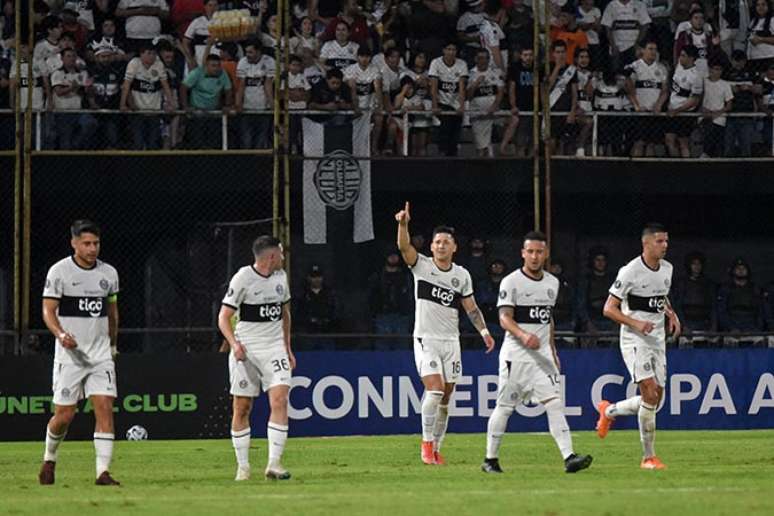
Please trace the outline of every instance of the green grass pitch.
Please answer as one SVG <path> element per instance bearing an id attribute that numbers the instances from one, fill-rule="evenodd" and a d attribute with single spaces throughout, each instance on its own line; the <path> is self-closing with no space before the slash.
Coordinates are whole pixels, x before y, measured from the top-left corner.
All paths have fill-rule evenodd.
<path id="1" fill-rule="evenodd" d="M 36 476 L 42 454 L 42 443 L 0 443 L 0 514 L 5 515 L 191 515 L 239 514 L 294 515 L 388 514 L 392 516 L 423 515 L 524 515 L 634 515 L 774 515 L 774 431 L 662 431 L 657 434 L 657 452 L 670 469 L 656 472 L 639 470 L 640 440 L 635 431 L 614 431 L 602 442 L 591 432 L 574 432 L 575 450 L 595 456 L 592 468 L 574 475 L 565 474 L 555 445 L 549 434 L 508 434 L 500 452 L 505 475 L 486 475 L 478 469 L 485 450 L 484 434 L 450 434 L 443 449 L 449 465 L 442 467 L 423 466 L 419 461 L 419 436 L 300 438 L 288 440 L 284 463 L 294 475 L 290 482 L 268 482 L 261 477 L 267 448 L 263 439 L 253 439 L 251 453 L 253 480 L 234 483 L 235 462 L 230 440 L 116 442 L 112 474 L 124 484 L 119 488 L 95 487 L 92 442 L 65 442 L 60 449 L 56 486 L 38 486 Z"/>

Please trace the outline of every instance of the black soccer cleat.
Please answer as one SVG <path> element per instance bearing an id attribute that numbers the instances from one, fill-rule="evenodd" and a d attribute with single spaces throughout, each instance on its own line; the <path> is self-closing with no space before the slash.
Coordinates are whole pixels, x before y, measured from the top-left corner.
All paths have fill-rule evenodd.
<path id="1" fill-rule="evenodd" d="M 55 470 L 56 462 L 52 461 L 44 461 L 42 465 L 38 477 L 40 485 L 53 485 L 55 482 Z"/>
<path id="2" fill-rule="evenodd" d="M 120 486 L 120 482 L 113 479 L 108 471 L 103 471 L 99 477 L 95 481 L 95 485 L 104 486 Z"/>
<path id="3" fill-rule="evenodd" d="M 490 459 L 488 458 L 481 464 L 481 470 L 486 473 L 504 473 L 500 466 L 498 458 L 494 458 Z"/>
<path id="4" fill-rule="evenodd" d="M 589 455 L 582 455 L 572 454 L 564 461 L 565 465 L 565 473 L 574 473 L 588 468 L 591 464 L 593 460 L 593 457 Z"/>

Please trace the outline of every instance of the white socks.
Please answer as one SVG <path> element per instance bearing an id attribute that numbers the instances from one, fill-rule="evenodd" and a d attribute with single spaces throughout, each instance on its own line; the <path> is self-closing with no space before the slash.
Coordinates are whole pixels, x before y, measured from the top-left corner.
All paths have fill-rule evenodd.
<path id="1" fill-rule="evenodd" d="M 422 427 L 423 441 L 428 442 L 432 441 L 438 415 L 438 408 L 444 393 L 441 391 L 426 391 L 421 407 L 422 421 Z"/>
<path id="2" fill-rule="evenodd" d="M 498 458 L 501 441 L 506 429 L 509 418 L 513 412 L 515 408 L 497 405 L 491 415 L 488 421 L 487 434 L 487 438 L 486 459 Z"/>
<path id="3" fill-rule="evenodd" d="M 114 441 L 114 433 L 95 432 L 93 435 L 96 458 L 96 474 L 97 478 L 104 472 L 109 470 L 112 457 Z"/>
<path id="4" fill-rule="evenodd" d="M 605 411 L 606 416 L 613 419 L 619 416 L 629 416 L 637 414 L 639 410 L 641 401 L 641 396 L 635 396 L 625 400 L 609 405 Z"/>
<path id="5" fill-rule="evenodd" d="M 47 426 L 46 431 L 44 457 L 44 461 L 51 461 L 56 462 L 57 458 L 57 451 L 59 446 L 64 439 L 66 432 L 64 432 L 60 435 L 56 435 L 51 432 Z"/>
<path id="6" fill-rule="evenodd" d="M 237 462 L 239 467 L 249 467 L 249 454 L 251 430 L 249 426 L 242 430 L 231 430 L 231 434 L 232 444 L 234 448 Z"/>
<path id="7" fill-rule="evenodd" d="M 566 459 L 574 453 L 570 431 L 563 411 L 565 406 L 559 399 L 555 398 L 544 404 L 548 420 L 549 430 L 557 445 L 563 458 Z"/>
<path id="8" fill-rule="evenodd" d="M 437 417 L 433 433 L 434 451 L 440 451 L 442 443 L 446 433 L 449 418 L 448 405 L 442 405 L 438 405 Z"/>
<path id="9" fill-rule="evenodd" d="M 643 454 L 645 458 L 651 457 L 655 455 L 654 446 L 656 426 L 656 407 L 641 401 L 639 409 L 638 418 Z"/>
<path id="10" fill-rule="evenodd" d="M 268 454 L 269 466 L 275 466 L 280 464 L 280 460 L 282 456 L 288 435 L 288 426 L 269 421 L 267 428 Z"/>

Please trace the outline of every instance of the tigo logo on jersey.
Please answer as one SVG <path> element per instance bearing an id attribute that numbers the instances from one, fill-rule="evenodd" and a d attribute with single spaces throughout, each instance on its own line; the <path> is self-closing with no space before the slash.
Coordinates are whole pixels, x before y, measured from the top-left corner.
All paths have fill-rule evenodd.
<path id="1" fill-rule="evenodd" d="M 651 297 L 648 302 L 648 306 L 653 309 L 660 313 L 665 311 L 666 301 L 664 297 Z"/>
<path id="2" fill-rule="evenodd" d="M 281 318 L 282 308 L 278 305 L 261 305 L 259 309 L 259 313 L 260 317 L 273 321 L 277 321 Z"/>
<path id="3" fill-rule="evenodd" d="M 438 299 L 443 306 L 450 306 L 454 300 L 454 292 L 438 287 L 433 287 L 431 290 L 431 294 L 434 298 Z"/>
<path id="4" fill-rule="evenodd" d="M 552 312 L 551 307 L 543 307 L 535 306 L 530 308 L 529 317 L 534 320 L 539 320 L 541 324 L 546 324 L 550 322 Z"/>
<path id="5" fill-rule="evenodd" d="M 82 312 L 87 312 L 92 317 L 100 317 L 102 314 L 103 306 L 103 302 L 102 298 L 82 298 L 78 300 L 78 309 Z"/>

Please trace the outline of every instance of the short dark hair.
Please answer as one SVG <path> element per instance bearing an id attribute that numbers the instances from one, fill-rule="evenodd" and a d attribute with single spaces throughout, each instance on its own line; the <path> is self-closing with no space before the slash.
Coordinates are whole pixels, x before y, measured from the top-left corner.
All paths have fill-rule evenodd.
<path id="1" fill-rule="evenodd" d="M 250 39 L 244 43 L 244 47 L 245 51 L 248 47 L 253 47 L 257 50 L 262 52 L 263 48 L 261 43 L 259 39 L 253 38 L 254 39 Z"/>
<path id="2" fill-rule="evenodd" d="M 151 41 L 141 41 L 138 45 L 137 49 L 138 51 L 138 55 L 140 55 L 147 51 L 156 51 L 156 46 L 155 48 Z"/>
<path id="3" fill-rule="evenodd" d="M 65 39 L 69 39 L 75 42 L 76 40 L 75 34 L 71 32 L 65 32 L 61 35 L 60 40 Z"/>
<path id="4" fill-rule="evenodd" d="M 414 80 L 408 75 L 404 75 L 400 80 L 400 84 L 401 88 L 409 84 L 413 87 L 415 86 Z"/>
<path id="5" fill-rule="evenodd" d="M 391 47 L 384 51 L 385 58 L 388 57 L 389 57 L 393 54 L 397 53 L 400 57 L 400 53 L 401 53 L 399 49 L 395 47 Z"/>
<path id="6" fill-rule="evenodd" d="M 365 45 L 361 45 L 358 49 L 356 54 L 358 57 L 362 56 L 366 56 L 371 57 L 372 53 L 370 49 Z"/>
<path id="7" fill-rule="evenodd" d="M 259 256 L 268 249 L 277 248 L 281 247 L 281 242 L 278 238 L 268 235 L 262 235 L 257 238 L 253 243 L 252 248 L 253 253 L 255 257 Z"/>
<path id="8" fill-rule="evenodd" d="M 457 241 L 455 229 L 452 226 L 441 225 L 434 228 L 432 232 L 431 240 L 435 240 L 434 239 L 436 235 L 442 233 L 449 234 L 455 242 Z"/>
<path id="9" fill-rule="evenodd" d="M 87 233 L 92 234 L 97 236 L 101 236 L 101 231 L 98 225 L 94 222 L 90 220 L 86 219 L 78 219 L 73 222 L 70 228 L 71 237 L 75 238 L 80 237 L 83 233 Z"/>
<path id="10" fill-rule="evenodd" d="M 695 46 L 691 45 L 687 45 L 682 48 L 682 51 L 686 53 L 687 56 L 692 58 L 694 60 L 698 58 L 699 54 L 698 48 Z"/>
<path id="11" fill-rule="evenodd" d="M 532 241 L 536 241 L 547 242 L 547 237 L 543 232 L 539 231 L 530 231 L 524 235 L 522 245 L 523 246 L 528 240 Z"/>
<path id="12" fill-rule="evenodd" d="M 644 48 L 648 45 L 651 44 L 656 45 L 657 48 L 658 46 L 658 42 L 655 38 L 651 37 L 646 37 L 641 43 L 641 47 Z"/>
<path id="13" fill-rule="evenodd" d="M 215 54 L 210 54 L 205 58 L 205 62 L 208 63 L 213 61 L 218 62 L 222 61 L 221 60 L 221 58 L 219 55 Z"/>
<path id="14" fill-rule="evenodd" d="M 567 43 L 563 40 L 559 39 L 554 41 L 553 41 L 551 45 L 551 51 L 553 51 L 560 47 L 567 48 Z"/>
<path id="15" fill-rule="evenodd" d="M 343 75 L 342 71 L 338 68 L 330 68 L 326 73 L 326 79 L 337 78 L 341 80 L 343 79 Z"/>
<path id="16" fill-rule="evenodd" d="M 654 222 L 648 222 L 644 227 L 642 233 L 643 237 L 652 235 L 656 233 L 666 233 L 667 231 L 664 225 L 660 223 Z"/>
<path id="17" fill-rule="evenodd" d="M 174 52 L 175 50 L 172 44 L 169 40 L 165 39 L 160 39 L 157 44 L 156 47 L 157 52 L 167 51 L 171 51 Z"/>
<path id="18" fill-rule="evenodd" d="M 289 62 L 292 63 L 294 62 L 301 63 L 303 62 L 300 56 L 296 55 L 297 54 L 293 54 L 289 56 Z"/>
<path id="19" fill-rule="evenodd" d="M 42 25 L 43 32 L 47 35 L 48 31 L 52 30 L 62 25 L 61 18 L 55 15 L 49 15 L 44 18 Z"/>

